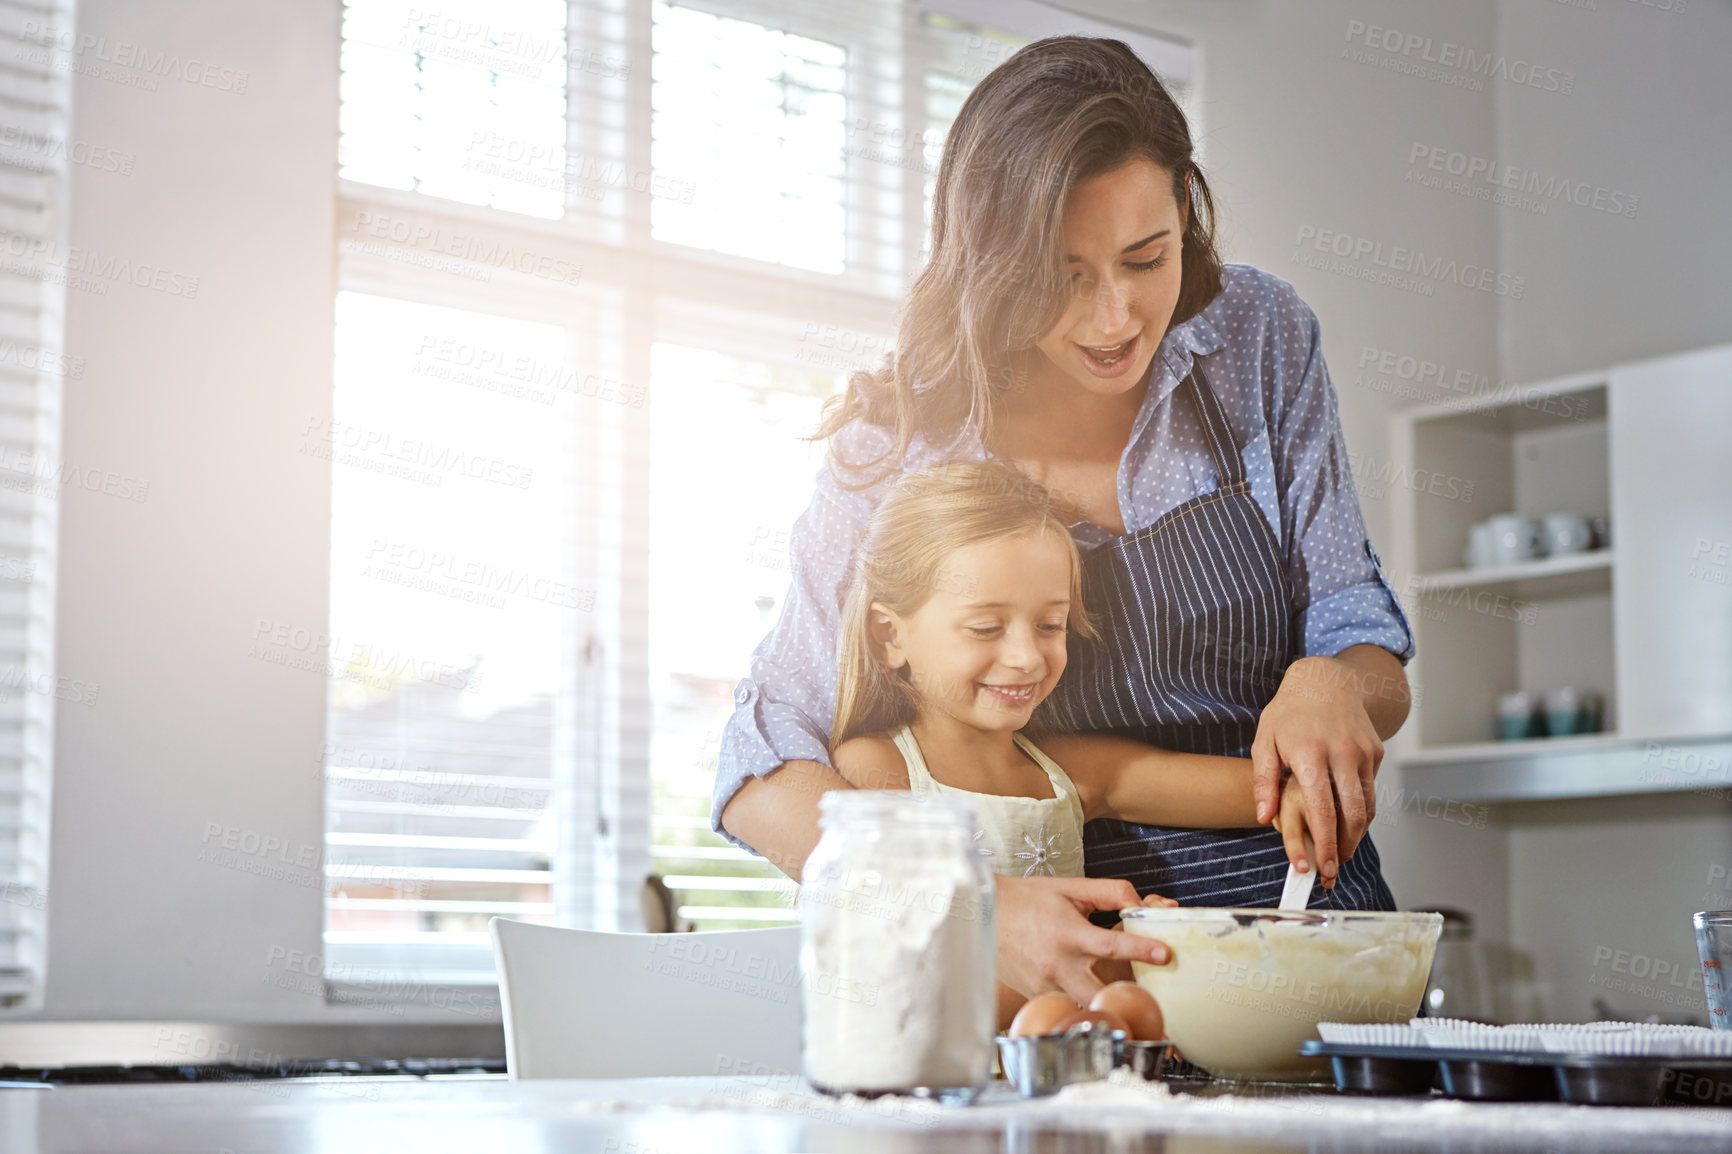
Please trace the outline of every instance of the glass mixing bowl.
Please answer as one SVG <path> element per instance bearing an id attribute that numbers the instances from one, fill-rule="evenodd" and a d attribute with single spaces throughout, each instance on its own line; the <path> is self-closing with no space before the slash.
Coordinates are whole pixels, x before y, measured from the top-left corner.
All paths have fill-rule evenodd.
<path id="1" fill-rule="evenodd" d="M 1186 1059 L 1218 1077 L 1249 1080 L 1305 1081 L 1327 1078 L 1328 1059 L 1301 1057 L 1300 1043 L 1318 1037 L 1315 1022 L 1405 1023 L 1418 1012 L 1443 920 L 1437 913 L 1158 907 L 1140 907 L 1121 911 L 1125 931 L 1166 942 L 1173 956 L 1165 966 L 1133 962 L 1136 980 L 1159 1001 L 1169 1037 Z"/>

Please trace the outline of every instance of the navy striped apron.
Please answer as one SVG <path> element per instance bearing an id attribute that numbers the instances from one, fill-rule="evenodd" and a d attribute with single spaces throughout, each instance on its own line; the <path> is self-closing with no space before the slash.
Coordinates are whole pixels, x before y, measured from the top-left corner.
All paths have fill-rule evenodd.
<path id="1" fill-rule="evenodd" d="M 1068 666 L 1053 695 L 1052 716 L 1074 732 L 1110 732 L 1176 752 L 1247 757 L 1260 714 L 1277 689 L 1301 639 L 1279 543 L 1255 498 L 1221 402 L 1195 366 L 1173 399 L 1183 394 L 1193 405 L 1221 481 L 1215 490 L 1187 501 L 1149 525 L 1083 552 L 1084 602 L 1101 635 L 1094 643 L 1072 635 Z M 1268 826 L 1237 830 L 1194 830 L 1097 819 L 1085 825 L 1086 874 L 1130 880 L 1141 894 L 1157 892 L 1187 905 L 1271 907 L 1279 903 L 1288 864 L 1279 834 Z M 1367 836 L 1340 870 L 1332 904 L 1351 909 L 1395 909 L 1373 842 Z M 1321 885 L 1312 889 L 1311 906 L 1330 905 L 1330 897 Z"/>

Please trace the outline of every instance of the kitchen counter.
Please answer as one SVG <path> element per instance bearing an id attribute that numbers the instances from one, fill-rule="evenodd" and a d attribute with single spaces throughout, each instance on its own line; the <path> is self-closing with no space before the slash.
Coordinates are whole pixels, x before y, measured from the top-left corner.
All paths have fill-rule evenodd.
<path id="1" fill-rule="evenodd" d="M 1001 1084 L 971 1108 L 945 1108 L 904 1099 L 840 1100 L 819 1096 L 788 1075 L 732 1077 L 511 1082 L 499 1077 L 362 1078 L 171 1085 L 70 1086 L 0 1090 L 0 1149 L 9 1154 L 184 1154 L 187 1150 L 241 1154 L 360 1154 L 395 1148 L 429 1154 L 505 1151 L 628 1154 L 770 1154 L 798 1151 L 984 1154 L 1303 1151 L 1732 1151 L 1732 1108 L 1629 1109 L 1355 1098 L 1266 1087 L 1238 1094 L 1171 1094 L 1158 1084 L 1102 1083 L 1072 1087 L 1056 1098 L 1025 1103 Z"/>

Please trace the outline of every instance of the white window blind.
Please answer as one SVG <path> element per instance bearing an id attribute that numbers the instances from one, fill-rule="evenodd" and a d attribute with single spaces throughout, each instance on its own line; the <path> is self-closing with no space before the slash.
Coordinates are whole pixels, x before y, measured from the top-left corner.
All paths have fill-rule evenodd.
<path id="1" fill-rule="evenodd" d="M 563 214 L 567 59 L 564 4 L 559 0 L 454 0 L 433 5 L 399 0 L 363 0 L 345 5 L 341 62 L 339 173 L 343 178 L 554 219 Z"/>
<path id="2" fill-rule="evenodd" d="M 651 205 L 653 238 L 830 273 L 844 271 L 846 246 L 844 48 L 837 44 L 657 1 L 654 6 L 651 166 L 679 187 L 693 190 L 690 199 L 657 198 Z"/>
<path id="3" fill-rule="evenodd" d="M 330 458 L 333 481 L 331 705 L 326 753 L 328 994 L 439 1001 L 439 989 L 491 981 L 484 926 L 492 914 L 604 929 L 637 929 L 645 874 L 665 876 L 686 922 L 709 927 L 770 924 L 790 917 L 786 879 L 707 829 L 717 741 L 752 648 L 779 611 L 788 586 L 787 531 L 808 498 L 821 447 L 804 442 L 824 397 L 887 351 L 895 306 L 923 258 L 925 217 L 943 134 L 967 90 L 1025 36 L 894 0 L 815 5 L 777 0 L 539 0 L 418 6 L 391 0 L 347 0 L 343 25 L 336 382 L 330 424 L 310 431 L 310 449 Z M 578 592 L 578 608 L 494 588 L 511 573 L 565 581 Z M 452 455 L 487 462 L 499 477 L 433 476 Z"/>
<path id="4" fill-rule="evenodd" d="M 486 921 L 494 915 L 553 921 L 556 761 L 577 740 L 569 712 L 555 706 L 578 694 L 577 620 L 594 609 L 594 590 L 578 576 L 576 502 L 586 483 L 574 475 L 578 392 L 570 333 L 559 326 L 346 291 L 337 298 L 337 349 L 332 419 L 314 426 L 309 443 L 332 464 L 331 682 L 326 754 L 327 981 L 361 984 L 408 973 L 429 988 L 488 979 L 492 968 Z"/>
<path id="5" fill-rule="evenodd" d="M 89 155 L 89 148 L 70 138 L 70 74 L 64 53 L 55 49 L 54 31 L 73 28 L 73 5 L 67 0 L 28 4 L 0 3 L 0 49 L 6 64 L 0 71 L 0 1004 L 39 1007 L 44 976 L 54 713 L 58 709 L 95 705 L 100 687 L 60 675 L 54 655 L 56 552 L 59 496 L 75 465 L 60 458 L 61 392 L 65 379 L 82 375 L 82 365 L 63 354 L 67 236 L 67 193 L 70 165 Z"/>
<path id="6" fill-rule="evenodd" d="M 806 503 L 823 448 L 804 439 L 816 425 L 820 407 L 845 379 L 832 368 L 787 364 L 715 349 L 659 342 L 653 350 L 650 576 L 650 648 L 654 865 L 676 896 L 678 916 L 699 930 L 791 921 L 793 883 L 762 859 L 731 845 L 710 830 L 711 797 L 722 730 L 734 708 L 733 691 L 752 649 L 778 616 L 789 584 L 788 530 Z M 669 327 L 692 332 L 696 305 L 670 310 Z M 753 317 L 729 316 L 736 333 L 751 328 Z"/>

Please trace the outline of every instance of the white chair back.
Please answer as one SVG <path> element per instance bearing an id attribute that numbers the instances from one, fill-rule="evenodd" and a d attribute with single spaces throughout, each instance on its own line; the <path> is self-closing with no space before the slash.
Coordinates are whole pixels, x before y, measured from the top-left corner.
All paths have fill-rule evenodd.
<path id="1" fill-rule="evenodd" d="M 801 1067 L 802 991 L 799 974 L 799 927 L 678 934 L 609 933 L 549 927 L 494 917 L 490 923 L 501 997 L 509 1075 L 513 1078 L 555 1078 L 798 1073 Z"/>

